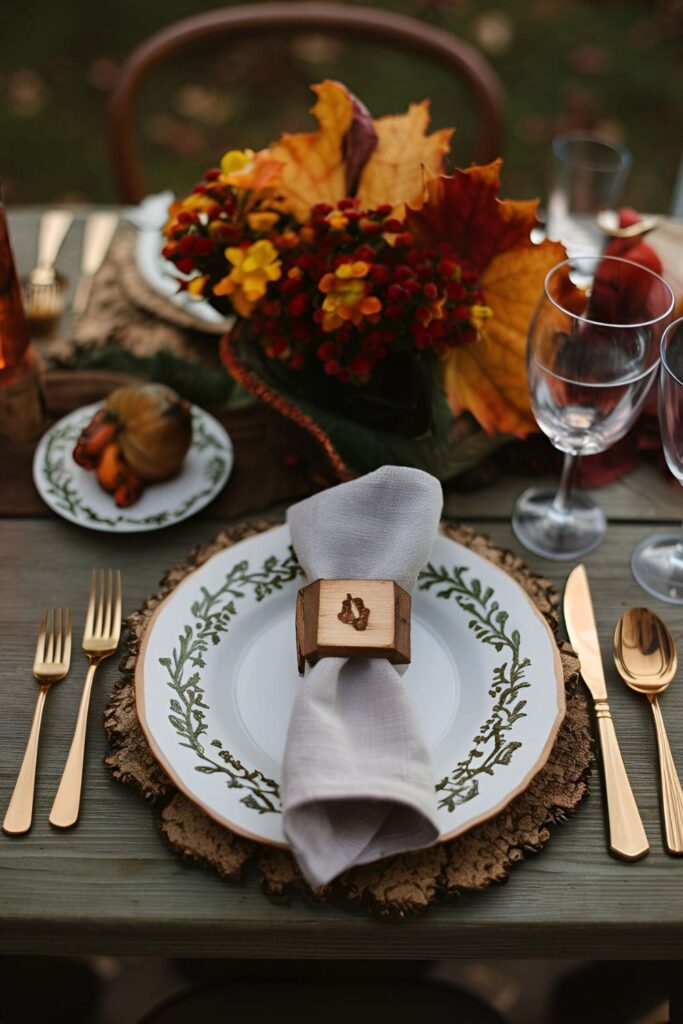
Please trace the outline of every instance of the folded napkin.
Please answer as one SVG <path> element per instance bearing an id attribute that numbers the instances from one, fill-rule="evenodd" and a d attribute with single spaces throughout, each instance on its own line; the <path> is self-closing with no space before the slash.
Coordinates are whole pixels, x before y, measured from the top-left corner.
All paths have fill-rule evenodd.
<path id="1" fill-rule="evenodd" d="M 354 658 L 324 658 L 306 672 L 290 720 L 283 765 L 282 795 L 284 831 L 306 878 L 314 886 L 324 885 L 346 869 L 393 854 L 431 845 L 439 835 L 433 771 L 405 686 L 396 668 L 384 659 Z M 309 581 L 338 578 L 392 579 L 410 593 L 429 555 L 442 510 L 442 488 L 435 478 L 419 470 L 388 465 L 364 477 L 320 493 L 291 507 L 287 516 L 294 548 Z"/>

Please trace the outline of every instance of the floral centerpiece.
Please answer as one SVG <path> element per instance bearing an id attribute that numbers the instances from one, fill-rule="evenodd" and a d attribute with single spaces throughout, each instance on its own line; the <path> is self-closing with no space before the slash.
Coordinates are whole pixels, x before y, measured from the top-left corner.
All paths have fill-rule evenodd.
<path id="1" fill-rule="evenodd" d="M 537 202 L 498 199 L 501 162 L 443 173 L 452 131 L 428 132 L 429 102 L 412 105 L 406 114 L 373 120 L 361 102 L 339 83 L 328 81 L 313 87 L 318 131 L 286 135 L 262 152 L 229 151 L 188 195 L 171 206 L 163 252 L 181 274 L 180 287 L 237 319 L 222 343 L 222 360 L 241 385 L 311 431 L 324 446 L 338 476 L 345 478 L 387 462 L 419 466 L 447 480 L 512 435 L 522 437 L 535 428 L 528 400 L 524 352 L 527 325 L 547 270 L 566 255 L 558 242 L 531 243 Z"/>

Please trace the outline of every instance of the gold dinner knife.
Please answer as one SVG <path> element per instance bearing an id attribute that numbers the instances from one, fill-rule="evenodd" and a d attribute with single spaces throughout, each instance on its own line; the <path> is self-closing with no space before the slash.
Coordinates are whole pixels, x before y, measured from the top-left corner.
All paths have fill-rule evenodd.
<path id="1" fill-rule="evenodd" d="M 604 787 L 608 813 L 610 851 L 621 859 L 635 861 L 645 856 L 649 850 L 649 844 L 626 772 L 620 750 L 609 706 L 598 637 L 587 574 L 584 565 L 579 565 L 569 575 L 565 589 L 563 609 L 565 624 L 572 645 L 579 657 L 582 677 L 592 697 L 598 725 L 604 775 Z"/>

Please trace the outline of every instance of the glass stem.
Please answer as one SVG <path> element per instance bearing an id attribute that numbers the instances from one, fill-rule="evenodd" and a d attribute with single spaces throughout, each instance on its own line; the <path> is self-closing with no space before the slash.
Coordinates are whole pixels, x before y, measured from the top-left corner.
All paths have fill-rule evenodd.
<path id="1" fill-rule="evenodd" d="M 683 566 L 683 525 L 681 535 L 681 536 L 673 551 L 671 555 L 671 560 L 675 563 L 677 563 L 681 566 Z"/>
<path id="2" fill-rule="evenodd" d="M 553 500 L 552 507 L 553 511 L 562 516 L 568 516 L 570 513 L 570 500 L 574 484 L 579 458 L 576 454 L 570 453 L 565 453 L 562 471 L 558 490 Z"/>

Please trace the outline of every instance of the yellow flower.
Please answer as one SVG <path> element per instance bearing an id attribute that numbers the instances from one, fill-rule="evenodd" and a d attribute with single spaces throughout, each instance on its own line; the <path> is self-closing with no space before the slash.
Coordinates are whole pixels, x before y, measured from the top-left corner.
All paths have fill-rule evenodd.
<path id="1" fill-rule="evenodd" d="M 469 318 L 472 325 L 478 332 L 484 326 L 485 322 L 493 316 L 493 310 L 489 306 L 478 304 L 473 304 L 471 307 L 470 318 Z"/>
<path id="2" fill-rule="evenodd" d="M 363 261 L 357 261 L 352 263 L 345 263 L 340 265 L 335 271 L 336 277 L 340 279 L 359 278 L 365 277 L 369 271 L 370 265 Z"/>
<path id="3" fill-rule="evenodd" d="M 253 150 L 232 150 L 225 153 L 221 160 L 220 165 L 222 173 L 227 176 L 242 171 L 252 162 L 254 155 Z"/>
<path id="4" fill-rule="evenodd" d="M 227 152 L 221 160 L 221 174 L 219 180 L 220 184 L 243 190 L 252 194 L 248 202 L 250 208 L 258 202 L 265 194 L 269 194 L 281 170 L 282 163 L 272 158 L 268 148 L 255 153 L 251 149 L 241 151 L 235 150 Z"/>
<path id="5" fill-rule="evenodd" d="M 191 279 L 187 285 L 187 292 L 194 298 L 199 299 L 203 297 L 205 287 L 209 279 L 209 275 L 202 275 Z"/>
<path id="6" fill-rule="evenodd" d="M 230 273 L 215 284 L 213 288 L 214 294 L 221 296 L 230 296 L 232 304 L 239 315 L 249 316 L 253 305 L 265 294 L 268 283 L 279 279 L 282 272 L 277 250 L 270 241 L 264 239 L 254 243 L 247 248 L 230 247 L 225 250 L 225 256 L 232 266 Z"/>
<path id="7" fill-rule="evenodd" d="M 251 229 L 255 231 L 267 231 L 275 225 L 279 218 L 279 214 L 272 212 L 254 212 L 247 215 L 247 221 Z"/>

